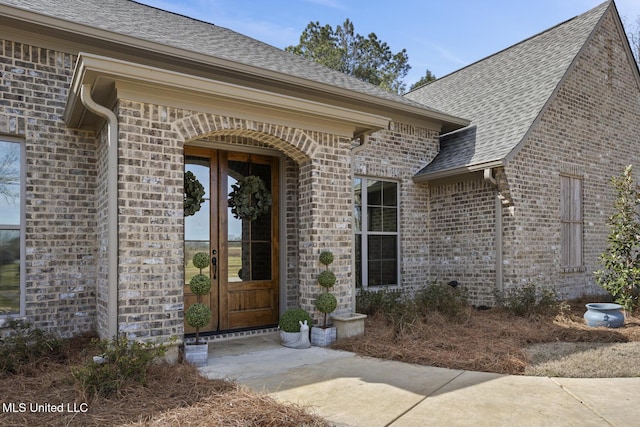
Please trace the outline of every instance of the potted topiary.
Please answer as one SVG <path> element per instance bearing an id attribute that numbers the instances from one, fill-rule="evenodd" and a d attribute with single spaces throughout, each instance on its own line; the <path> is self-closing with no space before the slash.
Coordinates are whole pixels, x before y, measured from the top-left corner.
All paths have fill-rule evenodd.
<path id="1" fill-rule="evenodd" d="M 197 303 L 189 307 L 185 313 L 185 318 L 188 324 L 195 329 L 196 333 L 195 338 L 195 343 L 191 344 L 185 344 L 185 358 L 188 363 L 197 366 L 206 366 L 208 357 L 208 343 L 200 343 L 199 336 L 199 330 L 210 322 L 212 313 L 209 307 L 201 301 L 203 295 L 208 293 L 211 288 L 211 281 L 209 276 L 202 273 L 202 269 L 209 267 L 209 258 L 207 253 L 203 252 L 197 252 L 193 258 L 193 265 L 200 270 L 199 274 L 195 275 L 190 281 L 189 285 L 192 293 L 197 296 Z"/>
<path id="2" fill-rule="evenodd" d="M 335 260 L 331 251 L 324 251 L 319 255 L 320 263 L 325 266 L 325 270 L 321 272 L 318 278 L 318 284 L 323 288 L 323 292 L 316 298 L 315 305 L 318 310 L 323 314 L 323 322 L 321 327 L 313 327 L 311 334 L 311 344 L 317 346 L 327 346 L 336 341 L 336 328 L 327 324 L 327 315 L 335 310 L 337 306 L 337 298 L 328 290 L 336 284 L 336 277 L 334 273 L 327 268 Z"/>
<path id="3" fill-rule="evenodd" d="M 292 348 L 309 348 L 311 345 L 309 339 L 309 331 L 312 321 L 311 317 L 307 311 L 301 308 L 293 308 L 285 311 L 281 317 L 279 324 L 281 343 L 284 346 Z"/>

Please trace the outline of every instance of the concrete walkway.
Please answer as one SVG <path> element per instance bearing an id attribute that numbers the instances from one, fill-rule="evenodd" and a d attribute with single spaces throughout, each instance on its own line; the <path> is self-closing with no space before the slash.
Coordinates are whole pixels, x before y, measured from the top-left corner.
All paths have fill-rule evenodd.
<path id="1" fill-rule="evenodd" d="M 266 334 L 253 337 L 210 343 L 209 366 L 201 368 L 201 373 L 210 378 L 224 378 L 246 385 L 255 390 L 267 393 L 279 401 L 296 403 L 323 417 L 336 426 L 560 426 L 627 426 L 640 425 L 640 378 L 583 379 L 513 376 L 429 367 L 357 356 L 352 353 L 315 347 L 299 350 L 282 347 L 277 334 Z"/>

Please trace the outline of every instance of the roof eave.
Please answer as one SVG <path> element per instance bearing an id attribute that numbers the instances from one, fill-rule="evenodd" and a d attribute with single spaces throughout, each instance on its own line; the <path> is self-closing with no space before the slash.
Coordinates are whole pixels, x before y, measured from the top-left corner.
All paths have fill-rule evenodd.
<path id="1" fill-rule="evenodd" d="M 56 31 L 74 34 L 83 38 L 97 38 L 108 43 L 123 45 L 168 57 L 174 62 L 178 59 L 197 62 L 210 66 L 215 67 L 261 79 L 266 83 L 276 81 L 288 85 L 297 86 L 333 97 L 343 102 L 348 101 L 356 106 L 369 106 L 374 103 L 377 108 L 384 110 L 384 115 L 397 116 L 407 115 L 441 123 L 444 130 L 449 131 L 464 127 L 470 124 L 469 120 L 418 106 L 403 103 L 340 87 L 230 60 L 170 46 L 72 22 L 7 5 L 0 5 L 0 15 L 21 21 L 41 25 Z"/>
<path id="2" fill-rule="evenodd" d="M 462 176 L 481 171 L 488 168 L 492 168 L 503 167 L 505 163 L 503 159 L 502 159 L 467 165 L 465 165 L 460 167 L 452 168 L 430 173 L 417 174 L 413 177 L 413 181 L 417 183 L 424 183 L 449 178 L 458 176 Z"/>

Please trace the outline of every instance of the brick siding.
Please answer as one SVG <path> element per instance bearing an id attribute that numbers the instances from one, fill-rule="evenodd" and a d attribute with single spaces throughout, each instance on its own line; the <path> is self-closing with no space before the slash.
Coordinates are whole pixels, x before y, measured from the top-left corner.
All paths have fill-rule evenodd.
<path id="1" fill-rule="evenodd" d="M 24 141 L 26 157 L 26 260 L 26 273 L 25 296 L 27 318 L 40 328 L 69 336 L 93 329 L 96 311 L 95 294 L 97 245 L 96 240 L 96 144 L 92 134 L 67 129 L 62 120 L 71 75 L 75 60 L 75 56 L 7 40 L 0 40 L 0 63 L 2 67 L 2 83 L 0 87 L 0 135 L 14 136 Z"/>

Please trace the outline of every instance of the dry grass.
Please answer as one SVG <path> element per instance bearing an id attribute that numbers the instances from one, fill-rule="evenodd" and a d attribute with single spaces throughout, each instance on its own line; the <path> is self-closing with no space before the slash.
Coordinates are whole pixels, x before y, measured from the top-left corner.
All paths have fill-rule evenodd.
<path id="1" fill-rule="evenodd" d="M 433 313 L 399 331 L 393 329 L 382 316 L 376 315 L 367 319 L 365 336 L 343 341 L 335 347 L 363 355 L 411 363 L 456 369 L 512 374 L 576 377 L 599 377 L 640 376 L 640 319 L 628 318 L 622 328 L 614 329 L 586 327 L 582 318 L 583 310 L 578 303 L 573 310 L 556 316 L 518 317 L 496 309 L 481 311 L 470 309 L 464 315 L 455 320 Z M 607 369 L 597 367 L 603 364 Z"/>
<path id="2" fill-rule="evenodd" d="M 0 426 L 15 426 L 176 426 L 325 426 L 326 422 L 297 406 L 280 404 L 268 396 L 256 393 L 236 384 L 221 380 L 208 380 L 198 374 L 197 369 L 186 364 L 153 366 L 150 371 L 147 386 L 131 384 L 109 399 L 82 395 L 71 374 L 71 366 L 78 363 L 88 356 L 86 340 L 70 349 L 67 360 L 46 362 L 37 366 L 27 366 L 20 374 L 0 377 L 0 402 L 6 403 L 25 404 L 25 412 L 9 412 L 6 407 L 0 412 Z M 64 412 L 31 411 L 31 405 L 38 404 L 63 405 Z M 85 408 L 86 403 L 87 412 L 74 412 Z"/>

